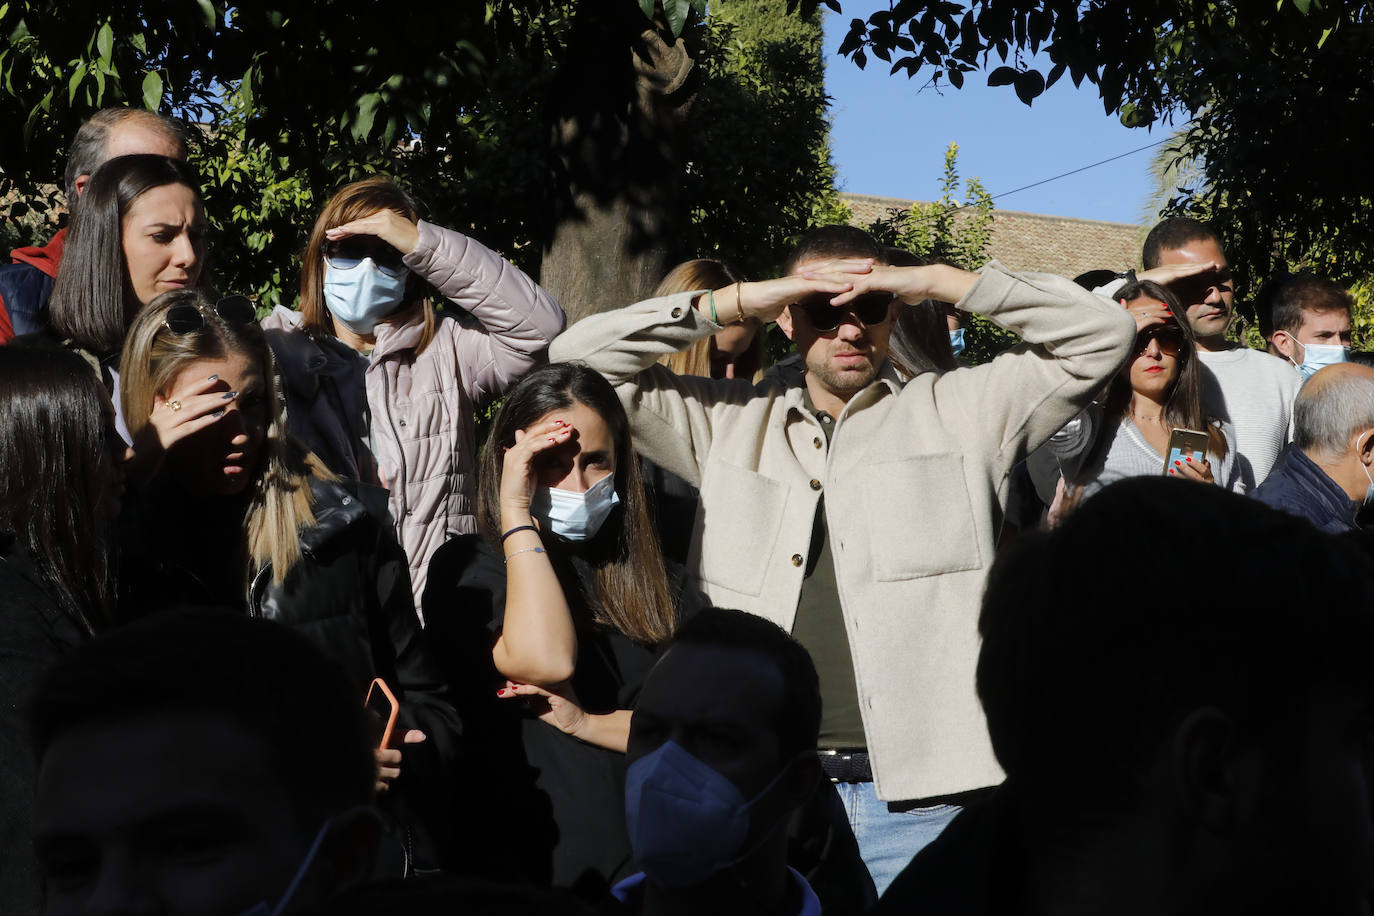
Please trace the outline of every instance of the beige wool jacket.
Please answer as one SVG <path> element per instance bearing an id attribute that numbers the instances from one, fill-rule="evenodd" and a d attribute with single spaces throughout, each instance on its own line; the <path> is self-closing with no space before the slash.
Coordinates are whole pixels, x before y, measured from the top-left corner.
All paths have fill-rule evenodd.
<path id="1" fill-rule="evenodd" d="M 552 342 L 550 360 L 585 362 L 612 381 L 628 411 L 639 452 L 701 488 L 690 562 L 713 604 L 751 611 L 792 630 L 818 499 L 826 494 L 826 517 L 877 795 L 888 801 L 925 799 L 993 785 L 1002 780 L 975 691 L 979 607 L 1012 467 L 1076 415 L 1125 361 L 1135 338 L 1135 323 L 1124 309 L 1057 276 L 1011 273 L 992 261 L 957 307 L 983 315 L 1020 334 L 1026 343 L 982 366 L 918 376 L 903 387 L 889 372 L 852 398 L 837 419 L 832 445 L 803 403 L 801 388 L 757 390 L 746 381 L 678 377 L 654 361 L 720 329 L 690 306 L 696 293 L 672 295 L 583 319 Z"/>

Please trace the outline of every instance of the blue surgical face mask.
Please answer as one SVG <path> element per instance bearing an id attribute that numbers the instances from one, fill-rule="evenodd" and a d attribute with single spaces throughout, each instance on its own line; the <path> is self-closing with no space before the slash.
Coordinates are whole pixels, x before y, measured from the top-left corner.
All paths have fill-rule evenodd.
<path id="1" fill-rule="evenodd" d="M 317 833 L 309 849 L 283 894 L 274 907 L 263 901 L 241 912 L 238 916 L 279 916 L 286 911 L 300 885 L 309 871 L 327 835 L 334 824 L 351 812 L 326 820 Z"/>
<path id="2" fill-rule="evenodd" d="M 1291 340 L 1303 347 L 1303 360 L 1301 364 L 1295 362 L 1289 357 L 1289 362 L 1294 364 L 1304 380 L 1308 379 L 1320 369 L 1328 365 L 1343 363 L 1348 361 L 1349 353 L 1349 347 L 1334 345 L 1303 344 L 1294 337 L 1290 336 Z"/>
<path id="3" fill-rule="evenodd" d="M 371 334 L 379 320 L 396 311 L 403 302 L 409 273 L 404 267 L 396 273 L 383 270 L 369 257 L 357 262 L 348 261 L 353 266 L 338 266 L 326 258 L 323 291 L 326 304 L 333 317 L 358 334 Z"/>
<path id="4" fill-rule="evenodd" d="M 747 801 L 733 782 L 670 740 L 629 766 L 626 777 L 626 814 L 628 834 L 634 858 L 649 879 L 658 886 L 670 889 L 692 887 L 731 867 L 751 851 L 744 846 L 749 836 L 752 811 L 778 786 L 790 768 L 785 768 L 752 799 Z"/>
<path id="5" fill-rule="evenodd" d="M 538 487 L 531 500 L 530 512 L 540 523 L 542 528 L 568 540 L 579 541 L 593 537 L 619 501 L 615 488 L 615 476 L 612 472 L 604 477 L 583 493 L 548 487 Z"/>
<path id="6" fill-rule="evenodd" d="M 958 357 L 965 349 L 965 330 L 963 327 L 949 331 L 950 344 L 954 356 Z"/>

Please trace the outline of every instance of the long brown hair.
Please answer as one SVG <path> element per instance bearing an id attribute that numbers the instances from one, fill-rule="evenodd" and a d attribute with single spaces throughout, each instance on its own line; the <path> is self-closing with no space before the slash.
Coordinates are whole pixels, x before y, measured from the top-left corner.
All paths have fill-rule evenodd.
<path id="1" fill-rule="evenodd" d="M 232 353 L 245 355 L 260 369 L 265 385 L 264 398 L 268 421 L 262 456 L 244 521 L 247 557 L 256 569 L 272 564 L 274 582 L 280 584 L 301 556 L 298 532 L 315 523 L 309 478 L 335 479 L 316 457 L 288 437 L 271 354 L 261 327 L 253 320 L 243 324 L 226 323 L 215 311 L 213 300 L 200 291 L 182 290 L 161 294 L 138 315 L 129 329 L 121 364 L 121 402 L 127 426 L 136 442 L 148 423 L 155 396 L 167 393 L 174 379 L 190 364 L 207 359 L 223 359 Z M 174 334 L 163 325 L 167 311 L 177 305 L 194 305 L 205 318 L 202 328 L 183 334 Z"/>
<path id="2" fill-rule="evenodd" d="M 1196 344 L 1193 332 L 1186 319 L 1169 322 L 1171 327 L 1176 326 L 1181 336 L 1177 358 L 1178 372 L 1167 397 L 1164 409 L 1164 418 L 1171 427 L 1207 431 L 1209 440 L 1208 452 L 1218 458 L 1226 456 L 1228 446 L 1221 429 L 1205 413 L 1202 395 L 1202 366 L 1196 355 Z M 1137 281 L 1119 288 L 1113 297 L 1118 301 L 1124 300 L 1128 303 L 1147 297 L 1163 302 L 1176 317 L 1184 316 L 1185 310 L 1175 295 L 1166 288 L 1152 281 Z M 1132 392 L 1127 371 L 1118 372 L 1110 384 L 1104 406 L 1107 416 L 1125 416 L 1128 411 Z M 1136 348 L 1127 362 L 1127 368 L 1139 354 Z"/>
<path id="3" fill-rule="evenodd" d="M 493 422 L 492 431 L 480 455 L 477 517 L 485 537 L 495 545 L 501 538 L 499 491 L 505 451 L 515 443 L 515 431 L 527 428 L 549 413 L 579 403 L 596 412 L 608 426 L 615 444 L 615 487 L 623 507 L 623 520 L 615 554 L 595 567 L 594 594 L 585 596 L 597 623 L 615 628 L 635 642 L 650 645 L 667 641 L 676 630 L 677 614 L 669 588 L 659 541 L 632 443 L 627 416 L 613 388 L 599 373 L 582 365 L 565 363 L 549 365 L 531 371 L 510 391 Z"/>
<path id="4" fill-rule="evenodd" d="M 112 519 L 101 518 L 102 483 L 110 478 L 112 455 L 107 443 L 109 398 L 88 364 L 74 353 L 16 346 L 0 347 L 0 532 L 11 533 L 64 613 L 90 634 L 111 622 L 114 588 Z"/>
<path id="5" fill-rule="evenodd" d="M 373 176 L 343 186 L 331 198 L 315 221 L 303 256 L 299 308 L 302 314 L 301 329 L 312 335 L 336 336 L 334 321 L 324 300 L 324 249 L 327 230 L 384 210 L 394 210 L 413 222 L 420 220 L 419 204 L 395 182 L 383 176 Z M 418 308 L 422 315 L 424 327 L 416 349 L 417 354 L 423 352 L 433 339 L 437 319 L 433 305 L 426 294 L 426 286 L 420 278 L 411 272 L 406 289 L 406 303 L 399 311 L 383 321 L 406 321 Z"/>
<path id="6" fill-rule="evenodd" d="M 668 272 L 653 293 L 653 298 L 702 289 L 711 290 L 722 289 L 736 283 L 737 278 L 724 263 L 711 259 L 693 259 L 679 264 Z M 659 362 L 678 375 L 712 377 L 711 355 L 713 350 L 713 337 L 705 337 L 683 350 L 660 357 Z M 761 329 L 755 333 L 748 350 L 741 356 L 740 361 L 747 369 L 745 376 L 758 375 L 762 367 L 764 336 Z"/>

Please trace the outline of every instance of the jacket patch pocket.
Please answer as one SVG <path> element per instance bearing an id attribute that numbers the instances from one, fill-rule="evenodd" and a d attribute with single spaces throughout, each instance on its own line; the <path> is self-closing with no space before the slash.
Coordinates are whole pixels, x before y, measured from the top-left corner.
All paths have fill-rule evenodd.
<path id="1" fill-rule="evenodd" d="M 954 453 L 920 455 L 868 465 L 865 476 L 872 484 L 863 488 L 863 502 L 869 525 L 873 571 L 879 581 L 905 580 L 980 568 L 982 561 L 961 455 Z"/>
<path id="2" fill-rule="evenodd" d="M 755 596 L 760 594 L 778 537 L 788 493 L 787 485 L 756 472 L 729 464 L 715 463 L 708 466 L 701 489 L 701 574 L 704 579 L 729 590 Z"/>

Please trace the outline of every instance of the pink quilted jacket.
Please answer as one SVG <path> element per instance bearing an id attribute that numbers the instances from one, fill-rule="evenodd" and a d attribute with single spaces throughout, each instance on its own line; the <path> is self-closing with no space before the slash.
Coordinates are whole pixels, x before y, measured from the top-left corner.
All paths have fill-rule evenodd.
<path id="1" fill-rule="evenodd" d="M 278 306 L 263 322 L 286 390 L 288 427 L 337 474 L 387 488 L 386 507 L 407 557 L 418 609 L 430 556 L 451 535 L 475 531 L 474 408 L 505 392 L 528 370 L 545 361 L 548 344 L 564 328 L 564 314 L 558 303 L 529 277 L 493 251 L 466 236 L 421 221 L 417 248 L 404 258 L 407 266 L 468 314 L 440 311 L 434 338 L 422 354 L 415 354 L 423 323 L 377 325 L 375 348 L 368 360 L 332 337 L 311 337 L 299 329 L 301 313 Z"/>

